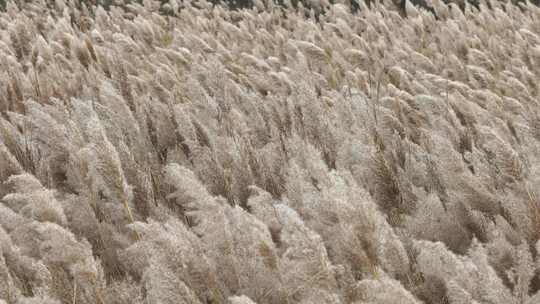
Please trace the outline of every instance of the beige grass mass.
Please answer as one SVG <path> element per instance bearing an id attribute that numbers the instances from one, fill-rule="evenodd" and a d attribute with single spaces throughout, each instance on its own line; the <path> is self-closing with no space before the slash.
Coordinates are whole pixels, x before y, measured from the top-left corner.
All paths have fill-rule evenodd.
<path id="1" fill-rule="evenodd" d="M 204 2 L 192 3 L 173 0 L 160 9 L 157 1 L 110 7 L 78 7 L 72 1 L 38 1 L 15 5 L 12 1 L 0 16 L 0 304 L 202 304 L 206 303 L 257 304 L 368 304 L 540 304 L 540 8 L 525 4 L 520 7 L 495 1 L 491 10 L 483 2 L 479 11 L 469 6 L 463 11 L 440 0 L 430 0 L 437 16 L 408 4 L 405 19 L 390 0 L 352 15 L 345 5 L 313 0 L 313 8 L 327 11 L 316 20 L 313 11 L 288 9 L 257 0 L 253 9 L 234 11 Z"/>

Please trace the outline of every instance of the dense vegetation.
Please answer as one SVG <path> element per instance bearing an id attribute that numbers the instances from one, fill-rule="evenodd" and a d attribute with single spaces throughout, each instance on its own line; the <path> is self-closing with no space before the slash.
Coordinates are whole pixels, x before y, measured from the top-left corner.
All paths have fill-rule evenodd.
<path id="1" fill-rule="evenodd" d="M 234 10 L 203 1 L 193 2 L 171 1 L 164 7 L 158 0 L 104 7 L 63 0 L 9 3 L 0 16 L 0 304 L 81 304 L 264 303 L 484 304 L 540 304 L 540 8 L 530 4 L 479 3 L 478 8 L 431 0 L 434 14 L 406 2 L 404 15 L 392 0 L 353 13 L 347 5 L 316 1 L 296 9 L 256 0 L 253 8 Z"/>

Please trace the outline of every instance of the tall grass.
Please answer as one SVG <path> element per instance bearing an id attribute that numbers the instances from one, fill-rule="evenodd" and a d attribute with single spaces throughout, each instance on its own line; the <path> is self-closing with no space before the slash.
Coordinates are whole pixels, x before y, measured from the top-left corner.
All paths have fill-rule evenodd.
<path id="1" fill-rule="evenodd" d="M 532 4 L 480 3 L 479 8 L 430 0 L 437 17 L 423 8 L 406 4 L 406 18 L 392 1 L 383 1 L 353 14 L 346 4 L 315 1 L 307 7 L 275 6 L 273 2 L 255 1 L 253 8 L 234 10 L 207 2 L 157 1 L 113 5 L 108 8 L 63 0 L 9 3 L 0 18 L 0 303 L 236 303 L 460 303 L 531 304 L 540 302 L 539 250 L 540 116 L 540 9 Z"/>

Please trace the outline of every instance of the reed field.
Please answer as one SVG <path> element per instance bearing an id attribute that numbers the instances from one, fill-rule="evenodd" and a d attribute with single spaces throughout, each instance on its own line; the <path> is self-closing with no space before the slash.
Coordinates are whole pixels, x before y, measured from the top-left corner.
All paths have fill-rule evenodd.
<path id="1" fill-rule="evenodd" d="M 540 7 L 530 2 L 481 1 L 476 4 L 427 0 L 421 6 L 387 0 L 360 2 L 354 12 L 349 2 L 314 0 L 303 2 L 253 0 L 253 6 L 239 9 L 204 1 L 109 1 L 105 9 L 100 1 L 8 1 L 0 12 L 0 304 L 540 304 Z"/>

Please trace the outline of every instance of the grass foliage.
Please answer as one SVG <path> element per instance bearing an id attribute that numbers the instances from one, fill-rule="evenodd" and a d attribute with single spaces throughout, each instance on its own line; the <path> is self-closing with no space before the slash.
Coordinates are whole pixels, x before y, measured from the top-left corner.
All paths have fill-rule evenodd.
<path id="1" fill-rule="evenodd" d="M 110 304 L 225 303 L 238 304 L 319 303 L 323 304 L 356 303 L 390 304 L 444 303 L 536 304 L 540 297 L 540 9 L 532 4 L 479 3 L 480 9 L 430 0 L 436 16 L 407 2 L 405 19 L 391 0 L 351 14 L 346 5 L 313 0 L 312 9 L 283 7 L 259 0 L 252 9 L 232 10 L 203 1 L 192 3 L 172 0 L 162 8 L 158 1 L 113 5 L 108 9 L 64 0 L 8 3 L 0 18 L 0 304 Z"/>

